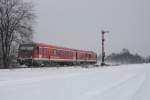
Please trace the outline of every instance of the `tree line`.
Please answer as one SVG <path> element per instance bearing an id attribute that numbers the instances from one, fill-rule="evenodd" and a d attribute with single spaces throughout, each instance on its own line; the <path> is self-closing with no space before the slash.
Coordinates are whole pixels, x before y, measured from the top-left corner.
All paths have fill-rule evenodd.
<path id="1" fill-rule="evenodd" d="M 106 59 L 107 62 L 112 62 L 122 64 L 129 64 L 144 63 L 150 63 L 150 56 L 145 58 L 146 57 L 143 57 L 137 53 L 133 54 L 127 49 L 123 48 L 125 49 L 121 49 L 123 50 L 119 53 L 113 53 L 107 56 Z"/>

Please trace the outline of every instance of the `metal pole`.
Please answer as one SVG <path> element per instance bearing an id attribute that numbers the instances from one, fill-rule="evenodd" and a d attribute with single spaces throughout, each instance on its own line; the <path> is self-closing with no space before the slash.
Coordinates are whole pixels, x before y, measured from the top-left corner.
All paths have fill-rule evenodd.
<path id="1" fill-rule="evenodd" d="M 107 31 L 102 30 L 101 32 L 102 34 L 102 59 L 101 66 L 104 66 L 105 64 L 105 54 L 104 41 L 105 41 L 104 34 L 106 33 L 110 33 Z"/>

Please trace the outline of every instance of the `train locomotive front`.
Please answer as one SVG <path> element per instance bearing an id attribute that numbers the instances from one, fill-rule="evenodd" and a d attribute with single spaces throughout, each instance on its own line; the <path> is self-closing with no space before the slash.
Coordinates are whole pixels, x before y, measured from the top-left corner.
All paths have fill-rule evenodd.
<path id="1" fill-rule="evenodd" d="M 22 65 L 24 64 L 29 66 L 33 64 L 34 52 L 35 45 L 33 44 L 22 44 L 19 46 L 18 53 L 17 62 Z"/>

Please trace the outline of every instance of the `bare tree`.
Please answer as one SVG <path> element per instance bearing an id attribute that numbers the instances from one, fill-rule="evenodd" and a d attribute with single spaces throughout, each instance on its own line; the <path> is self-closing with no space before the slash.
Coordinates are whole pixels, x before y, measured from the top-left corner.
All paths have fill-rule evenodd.
<path id="1" fill-rule="evenodd" d="M 1 68 L 9 68 L 9 63 L 11 59 L 10 58 L 13 44 L 17 44 L 26 41 L 30 41 L 33 35 L 33 24 L 35 16 L 33 9 L 33 6 L 31 2 L 26 2 L 22 0 L 0 0 L 0 39 L 2 51 L 2 57 L 3 67 Z"/>
<path id="2" fill-rule="evenodd" d="M 2 50 L 1 47 L 2 49 L 1 42 L 1 37 L 0 39 L 0 66 L 2 66 Z"/>

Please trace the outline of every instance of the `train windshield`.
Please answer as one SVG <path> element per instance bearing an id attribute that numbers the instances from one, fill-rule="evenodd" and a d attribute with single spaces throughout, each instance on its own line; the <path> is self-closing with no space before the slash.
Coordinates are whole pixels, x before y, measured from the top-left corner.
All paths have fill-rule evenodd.
<path id="1" fill-rule="evenodd" d="M 20 45 L 19 50 L 24 51 L 33 51 L 34 48 L 33 45 L 25 44 L 24 45 Z"/>
<path id="2" fill-rule="evenodd" d="M 34 48 L 35 47 L 31 44 L 23 44 L 19 46 L 19 53 L 22 54 L 30 55 L 33 54 Z"/>
<path id="3" fill-rule="evenodd" d="M 35 47 L 31 46 L 20 46 L 19 50 L 24 51 L 33 51 L 33 48 Z"/>

